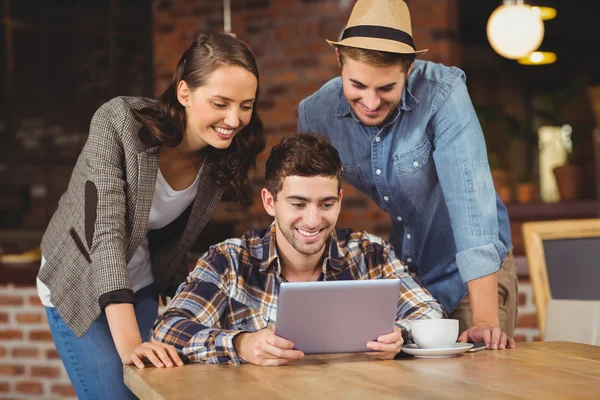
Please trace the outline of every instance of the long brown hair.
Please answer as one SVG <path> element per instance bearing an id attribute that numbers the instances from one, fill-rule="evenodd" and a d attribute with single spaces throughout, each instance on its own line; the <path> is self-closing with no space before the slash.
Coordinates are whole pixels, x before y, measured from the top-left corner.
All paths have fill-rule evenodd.
<path id="1" fill-rule="evenodd" d="M 162 95 L 157 106 L 149 107 L 134 112 L 137 118 L 145 127 L 140 133 L 141 139 L 149 146 L 163 144 L 172 148 L 181 143 L 187 123 L 185 109 L 177 97 L 177 88 L 182 79 L 192 91 L 205 85 L 213 71 L 222 66 L 238 66 L 252 73 L 259 80 L 258 68 L 254 56 L 248 46 L 240 40 L 227 34 L 202 34 L 192 44 L 179 61 L 170 85 Z M 204 162 L 210 164 L 213 181 L 227 193 L 243 203 L 251 203 L 251 187 L 248 175 L 249 169 L 255 167 L 256 157 L 265 147 L 265 140 L 262 123 L 254 106 L 249 124 L 233 138 L 231 145 L 226 149 L 219 149 L 209 146 L 202 150 Z M 255 105 L 258 100 L 258 85 L 257 87 Z"/>

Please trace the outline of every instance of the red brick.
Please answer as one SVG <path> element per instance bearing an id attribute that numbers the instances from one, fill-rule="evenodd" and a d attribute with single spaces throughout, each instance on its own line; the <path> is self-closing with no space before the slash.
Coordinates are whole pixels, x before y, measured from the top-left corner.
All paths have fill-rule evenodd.
<path id="1" fill-rule="evenodd" d="M 283 72 L 278 74 L 274 74 L 271 78 L 272 85 L 273 84 L 286 84 L 293 83 L 298 80 L 298 75 L 296 72 L 290 71 L 286 71 L 288 72 Z"/>
<path id="2" fill-rule="evenodd" d="M 315 81 L 319 81 L 322 84 L 336 75 L 332 69 L 333 68 L 324 68 L 321 67 L 317 68 L 311 68 L 304 71 L 304 74 L 307 79 Z"/>
<path id="3" fill-rule="evenodd" d="M 525 293 L 519 293 L 518 296 L 518 305 L 520 306 L 524 306 L 526 304 L 526 300 L 527 298 Z"/>
<path id="4" fill-rule="evenodd" d="M 16 385 L 16 390 L 18 393 L 29 394 L 42 394 L 43 392 L 43 388 L 41 383 L 39 382 L 18 382 Z"/>
<path id="5" fill-rule="evenodd" d="M 35 348 L 17 347 L 19 348 L 13 348 L 12 351 L 12 356 L 15 358 L 38 358 L 39 354 L 39 349 Z"/>
<path id="6" fill-rule="evenodd" d="M 55 350 L 47 350 L 46 353 L 46 358 L 49 359 L 60 359 L 60 357 L 57 351 Z"/>
<path id="7" fill-rule="evenodd" d="M 41 301 L 38 296 L 30 296 L 29 299 L 29 304 L 36 306 L 43 306 L 41 302 Z"/>
<path id="8" fill-rule="evenodd" d="M 534 337 L 533 340 L 535 342 L 543 340 L 540 338 L 542 337 L 538 335 Z"/>
<path id="9" fill-rule="evenodd" d="M 261 69 L 266 71 L 267 70 L 279 71 L 284 69 L 287 68 L 289 63 L 288 60 L 281 58 L 274 58 L 270 59 L 264 60 L 261 63 Z"/>
<path id="10" fill-rule="evenodd" d="M 0 313 L 0 323 L 7 323 L 8 321 L 9 317 L 7 313 Z"/>
<path id="11" fill-rule="evenodd" d="M 22 331 L 13 329 L 8 329 L 10 330 L 0 330 L 0 340 L 11 340 L 20 339 L 24 336 L 23 335 Z"/>
<path id="12" fill-rule="evenodd" d="M 517 327 L 528 328 L 537 328 L 538 326 L 537 315 L 535 314 L 522 314 L 518 316 Z"/>
<path id="13" fill-rule="evenodd" d="M 52 337 L 50 331 L 43 331 L 37 330 L 35 331 L 31 331 L 29 335 L 29 339 L 33 341 L 52 341 Z"/>
<path id="14" fill-rule="evenodd" d="M 11 376 L 23 375 L 25 371 L 25 370 L 24 366 L 20 365 L 0 365 L 0 375 Z"/>
<path id="15" fill-rule="evenodd" d="M 51 390 L 53 394 L 57 394 L 63 397 L 75 396 L 76 395 L 74 390 L 72 386 L 67 384 L 56 384 L 58 385 L 53 385 Z"/>
<path id="16" fill-rule="evenodd" d="M 31 376 L 36 377 L 46 377 L 55 378 L 59 377 L 61 373 L 61 369 L 57 367 L 37 367 L 33 366 L 31 370 Z"/>
<path id="17" fill-rule="evenodd" d="M 22 297 L 18 296 L 17 296 L 0 295 L 0 305 L 16 306 L 23 305 L 24 302 Z"/>
<path id="18" fill-rule="evenodd" d="M 17 315 L 17 321 L 22 324 L 30 324 L 39 323 L 43 322 L 43 318 L 41 313 L 20 313 L 18 314 Z"/>
<path id="19" fill-rule="evenodd" d="M 0 347 L 0 357 L 4 357 L 7 353 L 7 349 L 3 347 Z"/>
<path id="20" fill-rule="evenodd" d="M 9 383 L 7 382 L 0 382 L 0 393 L 8 393 L 9 389 Z"/>

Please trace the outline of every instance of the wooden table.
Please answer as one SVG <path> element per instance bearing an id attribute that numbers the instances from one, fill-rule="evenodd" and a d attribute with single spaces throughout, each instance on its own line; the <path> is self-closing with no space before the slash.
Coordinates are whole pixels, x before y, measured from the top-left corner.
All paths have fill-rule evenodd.
<path id="1" fill-rule="evenodd" d="M 434 359 L 402 358 L 390 361 L 371 360 L 367 355 L 359 354 L 306 356 L 302 361 L 281 367 L 261 367 L 250 365 L 236 366 L 193 364 L 178 368 L 160 369 L 150 367 L 140 370 L 131 366 L 124 366 L 125 384 L 141 399 L 273 399 L 408 399 L 600 399 L 600 346 L 563 342 L 536 342 L 532 343 L 519 343 L 517 349 L 502 351 L 483 351 L 465 354 L 454 358 Z"/>

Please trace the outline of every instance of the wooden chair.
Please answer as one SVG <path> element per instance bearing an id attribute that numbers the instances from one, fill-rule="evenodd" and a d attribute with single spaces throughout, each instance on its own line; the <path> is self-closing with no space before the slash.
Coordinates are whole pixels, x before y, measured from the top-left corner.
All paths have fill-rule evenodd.
<path id="1" fill-rule="evenodd" d="M 529 274 L 534 293 L 534 297 L 537 310 L 537 315 L 538 323 L 543 339 L 545 332 L 548 303 L 552 297 L 545 254 L 544 245 L 544 240 L 591 238 L 600 238 L 600 219 L 580 219 L 578 220 L 562 220 L 552 221 L 530 222 L 524 223 L 522 227 L 526 253 L 529 269 Z M 600 247 L 598 253 L 600 257 Z M 600 289 L 600 281 L 598 284 Z"/>

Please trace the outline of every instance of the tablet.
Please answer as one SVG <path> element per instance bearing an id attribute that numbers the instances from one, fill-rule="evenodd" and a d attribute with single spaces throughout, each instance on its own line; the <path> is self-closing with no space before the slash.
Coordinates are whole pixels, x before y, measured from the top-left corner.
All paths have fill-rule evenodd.
<path id="1" fill-rule="evenodd" d="M 392 332 L 396 315 L 400 291 L 400 279 L 374 279 L 368 280 L 298 282 L 283 282 L 280 287 L 275 334 L 294 342 L 294 348 L 302 351 L 306 354 L 328 353 L 365 352 L 370 350 L 365 347 L 368 341 L 376 341 L 378 336 Z"/>

